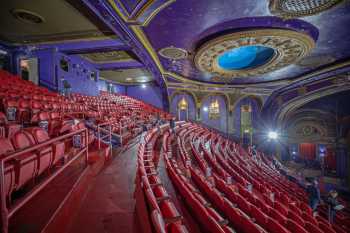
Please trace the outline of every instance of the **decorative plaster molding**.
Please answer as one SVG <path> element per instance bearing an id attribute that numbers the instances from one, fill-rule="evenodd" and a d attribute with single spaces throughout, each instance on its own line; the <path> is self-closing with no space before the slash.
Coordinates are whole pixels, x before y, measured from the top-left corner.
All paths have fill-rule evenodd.
<path id="1" fill-rule="evenodd" d="M 123 20 L 125 22 L 129 24 L 138 25 L 143 26 L 143 27 L 147 26 L 156 15 L 162 10 L 168 6 L 172 3 L 176 1 L 177 0 L 164 0 L 142 1 L 138 1 L 137 5 L 132 10 L 130 13 L 127 9 L 127 8 L 121 0 L 108 0 L 109 4 L 116 10 Z"/>

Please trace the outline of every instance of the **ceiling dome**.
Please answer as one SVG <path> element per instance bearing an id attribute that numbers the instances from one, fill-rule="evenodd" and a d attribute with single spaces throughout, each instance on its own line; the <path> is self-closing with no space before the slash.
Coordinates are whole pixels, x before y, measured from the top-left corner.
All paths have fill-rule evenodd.
<path id="1" fill-rule="evenodd" d="M 250 46 L 245 46 L 237 48 L 232 49 L 225 52 L 218 57 L 218 64 L 222 69 L 229 70 L 240 70 L 245 69 L 254 68 L 267 63 L 274 55 L 275 52 L 273 48 L 257 45 L 252 45 Z"/>

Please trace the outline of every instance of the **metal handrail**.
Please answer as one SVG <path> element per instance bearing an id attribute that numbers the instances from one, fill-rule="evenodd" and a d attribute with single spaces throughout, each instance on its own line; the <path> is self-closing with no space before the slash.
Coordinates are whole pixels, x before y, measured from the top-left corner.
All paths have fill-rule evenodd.
<path id="1" fill-rule="evenodd" d="M 101 147 L 101 141 L 107 138 L 107 141 L 109 145 L 110 149 L 110 156 L 112 156 L 112 129 L 111 122 L 104 122 L 106 123 L 101 123 L 97 125 L 98 143 L 98 148 L 100 151 Z M 103 136 L 102 137 L 101 133 L 104 132 L 107 134 Z M 108 129 L 102 128 L 105 127 L 106 127 L 107 125 Z"/>
<path id="2" fill-rule="evenodd" d="M 38 193 L 44 188 L 66 168 L 75 161 L 83 154 L 85 153 L 85 158 L 86 166 L 88 163 L 88 131 L 85 127 L 85 129 L 81 129 L 65 135 L 57 137 L 31 147 L 25 149 L 2 155 L 0 158 L 0 212 L 0 229 L 2 233 L 8 233 L 9 218 L 13 216 L 17 211 L 27 203 Z M 42 182 L 40 183 L 34 188 L 29 192 L 14 205 L 9 209 L 6 203 L 6 194 L 4 189 L 5 183 L 5 162 L 12 160 L 21 155 L 34 151 L 38 150 L 40 148 L 48 146 L 58 141 L 60 141 L 82 133 L 86 134 L 85 135 L 85 143 L 83 140 L 83 146 L 79 152 L 71 159 Z"/>

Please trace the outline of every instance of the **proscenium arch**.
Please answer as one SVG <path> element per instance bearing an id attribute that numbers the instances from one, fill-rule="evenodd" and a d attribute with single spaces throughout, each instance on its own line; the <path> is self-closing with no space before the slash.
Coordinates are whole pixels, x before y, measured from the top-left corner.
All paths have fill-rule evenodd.
<path id="1" fill-rule="evenodd" d="M 327 96 L 341 92 L 346 91 L 350 89 L 349 86 L 346 85 L 335 88 L 321 89 L 311 93 L 296 98 L 286 103 L 279 111 L 276 115 L 277 125 L 279 126 L 283 126 L 283 123 L 288 117 L 291 114 L 297 109 L 310 102 L 321 98 Z"/>

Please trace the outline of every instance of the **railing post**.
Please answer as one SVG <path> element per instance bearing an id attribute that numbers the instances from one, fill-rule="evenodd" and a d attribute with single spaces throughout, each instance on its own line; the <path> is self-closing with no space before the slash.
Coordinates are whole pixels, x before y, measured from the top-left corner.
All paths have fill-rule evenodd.
<path id="1" fill-rule="evenodd" d="M 101 141 L 100 143 L 101 139 L 100 130 L 100 124 L 98 124 L 97 128 L 98 126 L 98 149 L 100 149 L 101 145 Z"/>
<path id="2" fill-rule="evenodd" d="M 8 233 L 8 213 L 6 203 L 6 194 L 4 188 L 4 179 L 5 173 L 4 162 L 1 158 L 0 165 L 0 191 L 1 193 L 0 202 L 1 207 L 0 226 L 1 233 Z"/>
<path id="3" fill-rule="evenodd" d="M 112 143 L 112 127 L 110 122 L 108 126 L 109 126 L 109 137 L 110 151 L 110 158 L 112 158 L 112 148 L 113 150 Z"/>
<path id="4" fill-rule="evenodd" d="M 85 136 L 86 140 L 86 144 L 85 142 L 86 148 L 86 162 L 88 166 L 88 160 L 89 156 L 88 152 L 89 142 L 88 138 L 89 134 L 88 132 L 89 132 L 87 128 L 86 128 L 85 132 L 86 138 Z"/>

